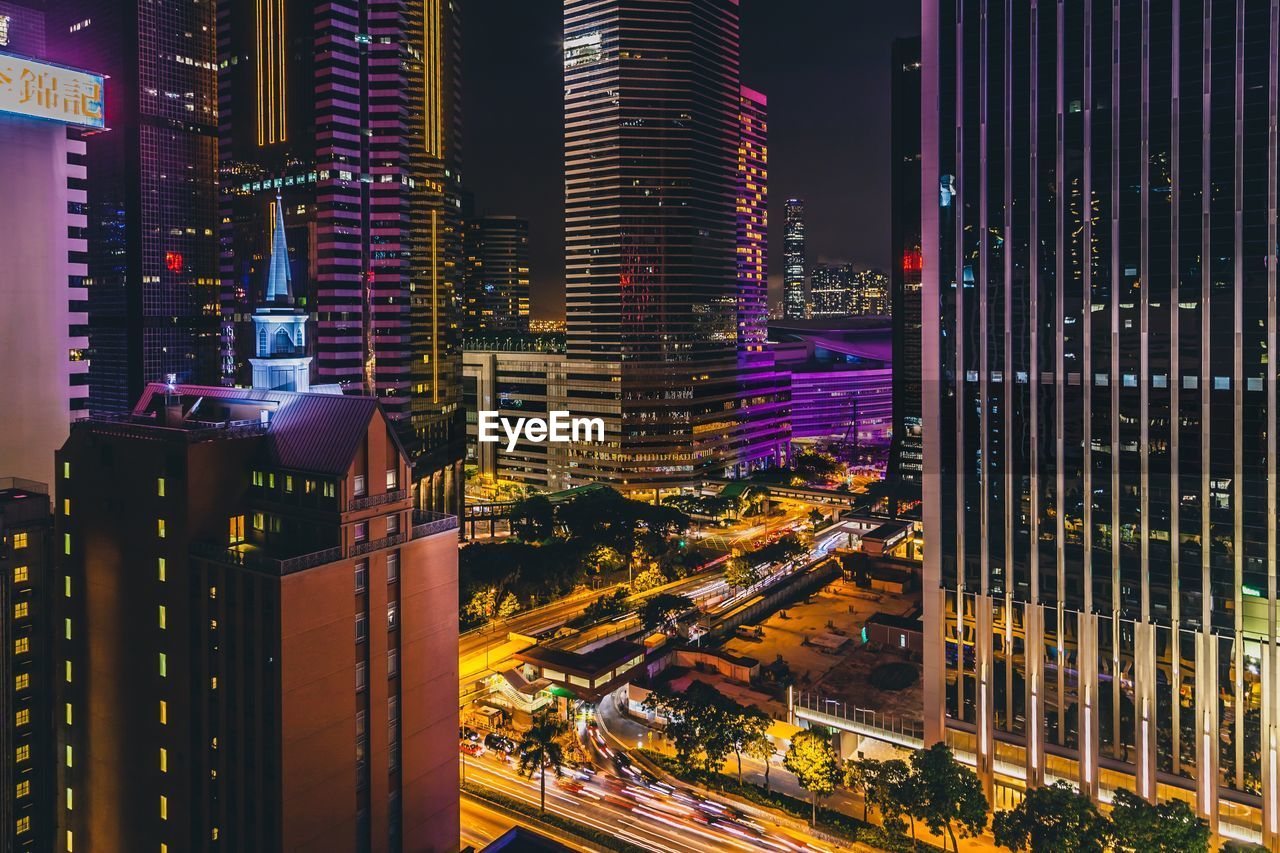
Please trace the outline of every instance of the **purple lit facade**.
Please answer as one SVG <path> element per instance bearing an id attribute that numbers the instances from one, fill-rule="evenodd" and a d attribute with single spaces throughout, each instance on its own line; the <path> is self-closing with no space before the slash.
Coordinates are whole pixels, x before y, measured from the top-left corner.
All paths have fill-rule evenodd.
<path id="1" fill-rule="evenodd" d="M 768 303 L 767 206 L 768 199 L 767 100 L 766 95 L 742 85 L 739 100 L 740 139 L 738 153 L 737 254 L 738 290 L 738 342 L 740 349 L 761 350 L 767 338 Z"/>

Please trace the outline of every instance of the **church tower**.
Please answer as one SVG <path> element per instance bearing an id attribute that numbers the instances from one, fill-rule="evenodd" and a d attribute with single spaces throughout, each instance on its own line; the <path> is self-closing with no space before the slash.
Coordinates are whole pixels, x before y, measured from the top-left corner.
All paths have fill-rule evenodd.
<path id="1" fill-rule="evenodd" d="M 275 213 L 265 297 L 253 315 L 256 357 L 251 358 L 253 388 L 305 392 L 310 389 L 310 357 L 306 355 L 305 333 L 307 313 L 295 307 L 291 289 L 291 277 L 281 201 L 278 195 L 274 204 Z"/>

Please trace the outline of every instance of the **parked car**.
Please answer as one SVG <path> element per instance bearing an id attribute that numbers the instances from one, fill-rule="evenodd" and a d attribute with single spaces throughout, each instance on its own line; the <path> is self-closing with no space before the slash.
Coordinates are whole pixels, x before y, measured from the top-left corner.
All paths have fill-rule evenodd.
<path id="1" fill-rule="evenodd" d="M 479 734 L 474 730 L 465 726 L 460 726 L 459 731 L 460 740 L 466 740 L 474 742 L 479 741 Z"/>
<path id="2" fill-rule="evenodd" d="M 490 733 L 484 736 L 484 744 L 487 748 L 508 753 L 514 753 L 517 749 L 517 744 L 511 739 L 496 733 Z"/>
<path id="3" fill-rule="evenodd" d="M 477 757 L 484 753 L 485 747 L 478 743 L 467 740 L 463 740 L 460 744 L 460 751 L 470 756 Z"/>

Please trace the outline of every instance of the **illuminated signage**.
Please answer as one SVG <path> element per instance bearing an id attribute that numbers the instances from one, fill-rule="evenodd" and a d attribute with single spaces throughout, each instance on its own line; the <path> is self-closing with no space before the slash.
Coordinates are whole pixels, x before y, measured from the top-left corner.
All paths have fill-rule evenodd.
<path id="1" fill-rule="evenodd" d="M 103 92 L 104 82 L 103 76 L 83 71 L 56 66 L 23 57 L 0 54 L 0 111 L 38 118 L 97 128 L 105 127 Z"/>
<path id="2" fill-rule="evenodd" d="M 10 40 L 9 33 L 11 20 L 11 16 L 7 15 L 0 15 L 0 46 L 7 46 Z"/>

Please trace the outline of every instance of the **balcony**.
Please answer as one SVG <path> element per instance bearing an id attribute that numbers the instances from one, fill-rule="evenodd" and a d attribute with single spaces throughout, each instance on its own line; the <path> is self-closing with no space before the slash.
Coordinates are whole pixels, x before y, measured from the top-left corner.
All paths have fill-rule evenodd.
<path id="1" fill-rule="evenodd" d="M 193 543 L 191 551 L 193 556 L 222 564 L 247 568 L 278 575 L 283 575 L 344 559 L 341 545 L 309 553 L 281 559 L 268 556 L 260 547 L 251 545 L 221 546 L 208 543 Z"/>
<path id="2" fill-rule="evenodd" d="M 357 511 L 405 500 L 409 497 L 409 489 L 398 489 L 384 492 L 384 493 L 353 498 L 348 505 L 348 511 Z"/>
<path id="3" fill-rule="evenodd" d="M 392 534 L 378 539 L 354 543 L 350 549 L 348 556 L 358 556 L 385 548 L 402 544 L 409 538 L 404 532 Z"/>
<path id="4" fill-rule="evenodd" d="M 413 510 L 411 533 L 412 538 L 416 539 L 457 529 L 459 524 L 457 516 L 440 513 L 420 510 Z"/>

